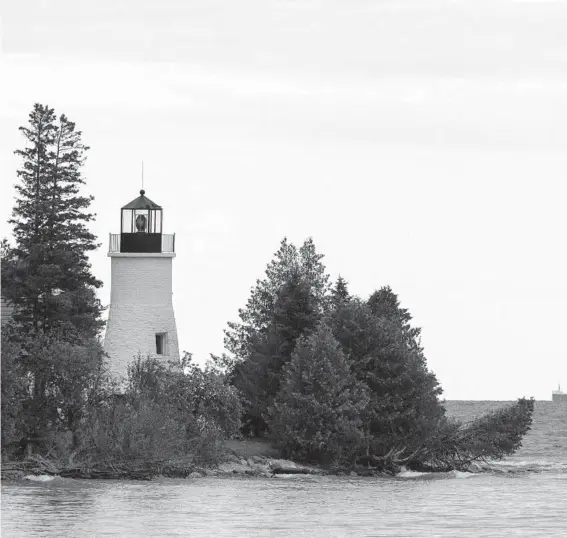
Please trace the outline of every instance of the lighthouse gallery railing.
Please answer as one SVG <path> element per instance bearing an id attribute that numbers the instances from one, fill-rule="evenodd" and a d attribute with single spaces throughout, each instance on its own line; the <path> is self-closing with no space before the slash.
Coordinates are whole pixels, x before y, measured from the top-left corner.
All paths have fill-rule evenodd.
<path id="1" fill-rule="evenodd" d="M 161 241 L 161 253 L 175 253 L 175 234 L 162 234 Z M 120 247 L 121 243 L 121 234 L 109 234 L 109 253 L 120 253 L 121 251 Z"/>

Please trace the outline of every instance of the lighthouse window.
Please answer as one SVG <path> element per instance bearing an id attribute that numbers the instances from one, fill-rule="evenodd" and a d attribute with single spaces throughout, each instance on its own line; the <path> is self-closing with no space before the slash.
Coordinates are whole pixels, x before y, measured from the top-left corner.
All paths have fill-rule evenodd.
<path id="1" fill-rule="evenodd" d="M 166 341 L 167 334 L 165 333 L 159 333 L 157 334 L 156 335 L 156 354 L 159 355 L 165 355 L 167 354 L 166 349 L 167 339 Z"/>

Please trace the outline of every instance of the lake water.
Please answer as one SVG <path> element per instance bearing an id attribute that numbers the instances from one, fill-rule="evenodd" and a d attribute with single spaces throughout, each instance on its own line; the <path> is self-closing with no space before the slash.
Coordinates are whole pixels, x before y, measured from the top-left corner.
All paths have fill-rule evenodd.
<path id="1" fill-rule="evenodd" d="M 525 439 L 523 448 L 514 456 L 499 464 L 497 468 L 510 472 L 494 474 L 449 473 L 432 475 L 404 472 L 401 478 L 323 477 L 297 476 L 270 478 L 239 478 L 161 479 L 150 482 L 142 482 L 54 479 L 43 482 L 30 481 L 2 484 L 2 537 L 39 536 L 79 537 L 118 536 L 265 537 L 294 536 L 473 537 L 506 537 L 510 536 L 567 537 L 567 405 L 537 402 L 532 430 Z M 467 419 L 504 404 L 500 402 L 447 402 L 449 414 Z"/>

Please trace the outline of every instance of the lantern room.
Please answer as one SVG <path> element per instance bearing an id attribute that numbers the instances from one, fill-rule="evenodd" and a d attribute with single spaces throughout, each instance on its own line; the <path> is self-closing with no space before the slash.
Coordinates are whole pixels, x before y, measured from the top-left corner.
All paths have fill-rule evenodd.
<path id="1" fill-rule="evenodd" d="M 174 252 L 174 235 L 162 235 L 163 215 L 163 208 L 145 196 L 143 188 L 140 192 L 140 196 L 121 208 L 121 226 L 120 235 L 111 234 L 110 241 L 110 252 L 131 253 L 157 253 Z"/>

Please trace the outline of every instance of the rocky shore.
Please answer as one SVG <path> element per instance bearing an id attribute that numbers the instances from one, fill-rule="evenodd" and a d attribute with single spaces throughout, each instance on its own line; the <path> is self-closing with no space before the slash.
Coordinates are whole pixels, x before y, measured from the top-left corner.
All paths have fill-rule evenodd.
<path id="1" fill-rule="evenodd" d="M 74 463 L 72 459 L 60 460 L 49 459 L 38 456 L 32 456 L 20 461 L 3 463 L 1 471 L 2 480 L 12 480 L 33 479 L 38 476 L 58 476 L 64 478 L 150 480 L 160 476 L 174 478 L 227 477 L 232 476 L 255 477 L 273 477 L 286 474 L 372 476 L 381 475 L 377 471 L 363 467 L 354 469 L 328 468 L 300 464 L 280 457 L 278 452 L 266 441 L 244 440 L 228 442 L 224 445 L 217 463 L 213 465 L 200 465 L 193 462 L 191 457 L 165 461 L 144 461 L 80 463 Z"/>
<path id="2" fill-rule="evenodd" d="M 102 479 L 151 480 L 159 477 L 196 479 L 207 477 L 276 477 L 282 475 L 319 475 L 375 477 L 393 476 L 374 469 L 362 466 L 356 466 L 349 468 L 328 468 L 299 464 L 290 460 L 256 454 L 248 457 L 238 454 L 226 454 L 219 464 L 206 466 L 194 464 L 190 458 L 169 461 L 145 462 L 98 463 L 94 465 L 80 464 L 71 465 L 35 456 L 22 461 L 5 463 L 1 469 L 1 480 L 46 480 L 50 477 L 85 479 Z M 515 469 L 497 468 L 488 464 L 474 464 L 467 472 L 476 473 L 488 472 L 498 474 L 505 474 L 519 472 Z M 522 469 L 522 472 L 539 472 L 531 469 Z"/>
<path id="3" fill-rule="evenodd" d="M 229 440 L 220 446 L 216 464 L 206 465 L 195 463 L 190 456 L 173 460 L 155 461 L 100 462 L 92 463 L 82 462 L 76 463 L 70 458 L 56 460 L 33 455 L 21 461 L 3 462 L 1 470 L 1 480 L 35 480 L 39 477 L 56 477 L 86 479 L 108 479 L 151 480 L 159 477 L 195 479 L 205 477 L 276 477 L 282 475 L 312 475 L 357 476 L 394 476 L 392 472 L 386 473 L 370 467 L 361 465 L 344 468 L 307 465 L 281 458 L 280 453 L 266 440 L 259 439 Z M 468 471 L 472 473 L 487 472 L 501 474 L 512 473 L 518 470 L 494 466 L 487 464 L 476 463 L 470 465 Z"/>
<path id="4" fill-rule="evenodd" d="M 2 480 L 19 480 L 36 476 L 57 476 L 65 478 L 150 480 L 160 476 L 174 478 L 198 478 L 208 476 L 229 476 L 270 477 L 280 474 L 328 474 L 328 471 L 318 468 L 300 465 L 288 460 L 267 458 L 262 456 L 254 456 L 248 459 L 229 456 L 221 463 L 211 466 L 194 465 L 190 460 L 182 460 L 158 462 L 121 462 L 72 465 L 66 465 L 61 462 L 38 458 L 33 458 L 21 461 L 7 463 L 2 466 L 1 473 Z"/>

